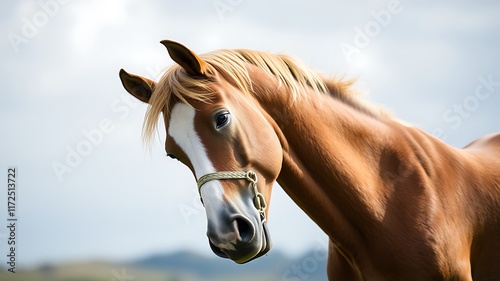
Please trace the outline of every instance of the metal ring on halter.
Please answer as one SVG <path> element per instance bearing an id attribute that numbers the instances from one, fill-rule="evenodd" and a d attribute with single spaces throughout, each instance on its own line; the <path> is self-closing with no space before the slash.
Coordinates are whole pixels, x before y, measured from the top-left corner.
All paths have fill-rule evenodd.
<path id="1" fill-rule="evenodd" d="M 206 183 L 213 180 L 234 179 L 243 179 L 248 180 L 252 184 L 252 188 L 255 195 L 253 201 L 256 208 L 260 213 L 263 221 L 265 221 L 265 216 L 264 212 L 267 206 L 263 194 L 258 191 L 257 184 L 258 179 L 256 173 L 250 170 L 246 172 L 240 171 L 224 171 L 212 173 L 207 174 L 199 178 L 197 183 L 201 201 L 203 202 L 201 195 L 201 187 Z"/>

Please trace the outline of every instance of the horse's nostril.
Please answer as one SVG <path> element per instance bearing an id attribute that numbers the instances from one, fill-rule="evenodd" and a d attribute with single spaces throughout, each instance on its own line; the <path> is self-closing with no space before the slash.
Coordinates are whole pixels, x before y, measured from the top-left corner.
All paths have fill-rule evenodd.
<path id="1" fill-rule="evenodd" d="M 239 235 L 239 240 L 243 243 L 248 243 L 252 241 L 254 237 L 255 233 L 255 230 L 253 224 L 247 218 L 243 217 L 238 217 L 233 220 L 233 224 L 235 229 Z"/>

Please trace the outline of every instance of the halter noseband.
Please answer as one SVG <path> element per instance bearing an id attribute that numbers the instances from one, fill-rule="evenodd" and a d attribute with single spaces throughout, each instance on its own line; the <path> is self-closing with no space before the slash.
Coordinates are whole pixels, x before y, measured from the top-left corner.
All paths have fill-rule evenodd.
<path id="1" fill-rule="evenodd" d="M 259 212 L 261 216 L 262 221 L 265 221 L 265 215 L 266 203 L 263 195 L 258 191 L 257 186 L 257 174 L 252 171 L 242 172 L 244 171 L 221 171 L 207 174 L 199 178 L 197 183 L 200 196 L 200 199 L 203 201 L 201 197 L 201 187 L 206 183 L 213 180 L 238 179 L 243 179 L 247 180 L 252 184 L 252 188 L 255 195 L 253 199 L 254 205 Z"/>

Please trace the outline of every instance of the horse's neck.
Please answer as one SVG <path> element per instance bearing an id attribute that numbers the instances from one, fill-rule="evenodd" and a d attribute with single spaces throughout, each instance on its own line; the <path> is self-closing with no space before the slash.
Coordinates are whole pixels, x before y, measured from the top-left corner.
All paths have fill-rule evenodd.
<path id="1" fill-rule="evenodd" d="M 387 182 L 394 179 L 409 163 L 398 154 L 398 150 L 408 149 L 408 144 L 402 144 L 403 140 L 397 138 L 394 127 L 398 130 L 405 130 L 403 126 L 389 120 L 379 120 L 350 106 L 339 100 L 326 96 L 313 95 L 307 98 L 299 98 L 292 107 L 288 108 L 286 99 L 283 106 L 276 106 L 276 97 L 266 105 L 266 111 L 272 118 L 278 134 L 282 138 L 283 148 L 283 165 L 278 181 L 280 185 L 289 195 L 330 237 L 338 246 L 353 251 L 362 250 L 363 233 L 370 233 L 370 227 L 377 221 L 381 221 L 385 215 L 387 196 L 392 185 Z"/>
<path id="2" fill-rule="evenodd" d="M 327 214 L 338 215 L 338 219 L 345 219 L 349 216 L 354 216 L 362 220 L 370 217 L 383 215 L 383 207 L 378 204 L 383 201 L 380 197 L 381 193 L 371 184 L 379 178 L 377 154 L 383 150 L 383 146 L 387 143 L 384 138 L 389 135 L 387 125 L 338 101 L 328 97 L 312 97 L 307 100 L 299 100 L 290 111 L 276 117 L 289 148 L 284 150 L 284 158 L 282 172 L 278 180 L 280 184 L 291 197 L 328 233 L 329 227 L 333 226 L 331 219 Z M 279 123 L 282 117 L 288 118 Z"/>

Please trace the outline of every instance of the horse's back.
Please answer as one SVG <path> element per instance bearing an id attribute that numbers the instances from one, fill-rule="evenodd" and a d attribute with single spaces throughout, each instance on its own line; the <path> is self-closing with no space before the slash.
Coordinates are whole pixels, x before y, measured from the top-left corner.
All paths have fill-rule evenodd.
<path id="1" fill-rule="evenodd" d="M 474 141 L 463 149 L 475 156 L 476 162 L 478 167 L 481 171 L 475 171 L 483 176 L 480 181 L 485 185 L 483 191 L 489 196 L 482 196 L 482 204 L 485 208 L 481 217 L 482 225 L 480 228 L 475 230 L 476 234 L 472 242 L 471 249 L 471 265 L 472 275 L 474 280 L 500 280 L 500 254 L 500 156 L 500 133 L 497 133 L 484 136 Z"/>
<path id="2" fill-rule="evenodd" d="M 483 202 L 483 204 L 490 204 L 498 208 L 489 208 L 491 209 L 496 209 L 498 222 L 500 226 L 500 133 L 496 133 L 494 134 L 486 135 L 474 141 L 465 147 L 464 146 L 464 151 L 468 156 L 470 167 L 471 184 L 481 186 L 483 191 L 488 195 L 482 198 L 487 202 Z"/>
<path id="3" fill-rule="evenodd" d="M 471 149 L 488 150 L 491 152 L 500 153 L 500 133 L 495 133 L 487 135 L 486 135 L 472 142 L 463 148 L 466 149 Z"/>
<path id="4" fill-rule="evenodd" d="M 492 177 L 493 182 L 496 182 L 497 185 L 500 185 L 500 133 L 494 133 L 481 137 L 464 147 L 464 151 L 471 154 L 475 156 L 476 162 L 486 174 L 482 175 Z"/>

